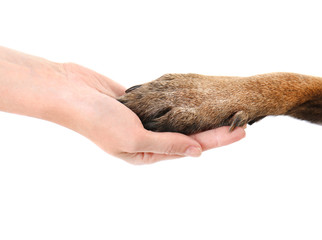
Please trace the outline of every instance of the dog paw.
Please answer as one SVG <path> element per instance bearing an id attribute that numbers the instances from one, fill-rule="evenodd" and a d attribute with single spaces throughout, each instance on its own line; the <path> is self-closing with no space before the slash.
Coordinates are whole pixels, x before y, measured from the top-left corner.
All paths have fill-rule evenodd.
<path id="1" fill-rule="evenodd" d="M 221 91 L 215 91 L 208 78 L 195 74 L 167 74 L 154 81 L 145 84 L 133 86 L 127 90 L 125 95 L 121 96 L 118 100 L 129 108 L 138 115 L 144 127 L 149 130 L 161 132 L 178 132 L 186 134 L 191 134 L 211 129 L 222 126 L 230 126 L 230 131 L 232 131 L 237 127 L 247 124 L 249 118 L 246 110 L 240 110 L 240 104 L 235 104 L 236 99 L 228 100 L 232 96 L 228 89 L 221 88 Z"/>
<path id="2" fill-rule="evenodd" d="M 167 74 L 151 82 L 129 88 L 118 100 L 137 114 L 146 129 L 154 131 L 167 131 L 191 134 L 223 126 L 230 126 L 230 132 L 237 127 L 256 122 L 269 115 L 287 115 L 317 123 L 322 122 L 322 79 L 310 76 L 288 73 L 272 73 L 245 77 L 206 76 L 197 74 Z"/>

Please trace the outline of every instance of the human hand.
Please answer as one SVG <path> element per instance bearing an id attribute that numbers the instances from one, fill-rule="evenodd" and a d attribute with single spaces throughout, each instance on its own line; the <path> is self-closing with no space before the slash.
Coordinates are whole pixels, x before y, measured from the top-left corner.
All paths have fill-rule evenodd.
<path id="1" fill-rule="evenodd" d="M 232 132 L 229 132 L 229 127 L 224 127 L 188 136 L 182 134 L 165 132 L 161 133 L 153 132 L 144 129 L 142 124 L 137 116 L 129 109 L 122 104 L 118 102 L 115 98 L 124 94 L 125 88 L 110 79 L 84 67 L 74 64 L 64 64 L 68 80 L 67 82 L 73 86 L 74 91 L 83 93 L 74 99 L 74 106 L 81 111 L 74 115 L 77 116 L 69 126 L 71 128 L 85 136 L 91 140 L 105 151 L 110 154 L 133 164 L 146 164 L 168 159 L 172 159 L 186 156 L 199 157 L 203 151 L 230 144 L 241 139 L 246 135 L 244 129 L 238 128 Z"/>

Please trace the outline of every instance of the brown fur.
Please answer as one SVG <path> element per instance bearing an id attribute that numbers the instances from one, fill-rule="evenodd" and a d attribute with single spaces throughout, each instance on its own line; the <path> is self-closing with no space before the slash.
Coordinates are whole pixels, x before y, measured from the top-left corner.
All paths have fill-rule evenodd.
<path id="1" fill-rule="evenodd" d="M 292 73 L 271 73 L 246 77 L 207 76 L 195 74 L 166 74 L 154 81 L 141 85 L 135 86 L 127 90 L 125 95 L 117 99 L 128 107 L 138 115 L 146 129 L 154 131 L 169 131 L 190 134 L 223 126 L 231 126 L 230 130 L 248 123 L 251 124 L 269 115 L 286 115 L 316 123 L 322 124 L 322 78 Z"/>

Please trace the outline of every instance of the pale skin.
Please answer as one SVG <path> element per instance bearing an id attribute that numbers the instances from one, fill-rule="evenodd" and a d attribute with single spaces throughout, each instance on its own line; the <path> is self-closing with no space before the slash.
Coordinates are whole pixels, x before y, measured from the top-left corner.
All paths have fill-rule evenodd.
<path id="1" fill-rule="evenodd" d="M 87 68 L 71 63 L 56 63 L 37 57 L 0 47 L 0 111 L 2 111 L 39 118 L 53 122 L 73 130 L 79 133 L 92 141 L 106 152 L 133 164 L 144 164 L 153 163 L 163 160 L 178 158 L 187 156 L 198 157 L 204 151 L 236 142 L 245 136 L 244 128 L 237 128 L 232 133 L 228 131 L 229 127 L 223 127 L 188 136 L 177 133 L 156 133 L 144 129 L 138 117 L 129 109 L 115 99 L 124 94 L 126 88 L 112 80 Z"/>

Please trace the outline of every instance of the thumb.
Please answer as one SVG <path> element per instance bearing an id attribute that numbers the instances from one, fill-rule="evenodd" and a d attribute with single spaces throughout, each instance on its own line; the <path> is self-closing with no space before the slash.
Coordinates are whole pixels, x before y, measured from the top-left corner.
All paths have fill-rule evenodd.
<path id="1" fill-rule="evenodd" d="M 158 132 L 146 131 L 146 137 L 142 138 L 143 142 L 141 142 L 139 151 L 144 152 L 149 152 L 161 154 L 174 155 L 189 156 L 194 157 L 198 157 L 202 154 L 202 149 L 199 143 L 195 140 L 185 135 L 178 133 L 162 132 Z"/>

